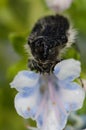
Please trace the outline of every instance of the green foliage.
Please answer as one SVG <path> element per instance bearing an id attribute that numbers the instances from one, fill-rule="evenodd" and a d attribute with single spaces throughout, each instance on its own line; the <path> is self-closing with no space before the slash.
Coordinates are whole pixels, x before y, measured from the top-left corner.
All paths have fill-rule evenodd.
<path id="1" fill-rule="evenodd" d="M 72 20 L 74 24 L 78 31 L 79 30 L 81 32 L 86 34 L 86 23 L 85 25 L 86 17 L 86 0 L 78 0 L 80 1 L 76 0 L 75 0 L 70 10 L 69 11 L 71 17 L 71 21 Z"/>
<path id="2" fill-rule="evenodd" d="M 21 117 L 19 117 L 15 111 L 13 103 L 15 94 L 15 90 L 10 89 L 9 83 L 10 83 L 13 78 L 19 70 L 27 69 L 27 64 L 28 56 L 25 51 L 24 46 L 27 42 L 28 35 L 36 21 L 41 17 L 55 13 L 48 9 L 46 5 L 44 0 L 1 0 L 0 3 L 0 130 L 17 130 L 22 129 L 20 130 L 25 130 L 26 128 L 24 127 L 23 120 Z M 78 31 L 79 33 L 78 37 L 77 46 L 80 51 L 81 52 L 77 51 L 77 47 L 72 47 L 68 50 L 64 56 L 64 58 L 72 58 L 72 57 L 76 59 L 81 60 L 82 64 L 82 76 L 86 77 L 85 73 L 86 71 L 86 37 L 85 39 L 86 31 L 86 0 L 75 0 L 72 5 L 70 9 L 65 12 L 65 14 L 69 15 L 71 20 Z M 83 108 L 77 113 L 82 114 L 86 114 L 86 101 Z"/>
<path id="3" fill-rule="evenodd" d="M 26 55 L 25 54 L 25 52 L 24 45 L 25 45 L 27 41 L 26 42 L 26 38 L 20 35 L 15 34 L 11 34 L 10 36 L 10 40 L 12 44 L 14 49 L 16 52 L 17 53 L 22 56 Z"/>

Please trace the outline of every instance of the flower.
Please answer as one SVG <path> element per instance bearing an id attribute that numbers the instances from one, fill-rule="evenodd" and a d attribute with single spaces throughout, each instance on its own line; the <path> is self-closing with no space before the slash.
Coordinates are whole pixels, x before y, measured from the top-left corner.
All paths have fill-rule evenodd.
<path id="1" fill-rule="evenodd" d="M 60 11 L 64 11 L 64 10 L 69 8 L 73 0 L 46 0 L 46 2 L 48 6 L 48 7 L 57 12 Z"/>
<path id="2" fill-rule="evenodd" d="M 15 106 L 17 113 L 21 116 L 26 119 L 31 118 L 37 122 L 37 130 L 63 130 L 67 122 L 67 119 L 71 111 L 76 111 L 76 110 L 81 108 L 83 104 L 83 102 L 85 95 L 83 88 L 78 84 L 72 81 L 74 80 L 80 76 L 80 72 L 81 70 L 80 66 L 80 62 L 73 59 L 67 59 L 69 60 L 64 60 L 57 64 L 54 69 L 53 73 L 49 74 L 42 74 L 36 73 L 32 71 L 26 71 L 26 70 L 19 72 L 12 82 L 10 84 L 12 88 L 16 88 L 18 92 L 18 93 L 15 98 Z"/>

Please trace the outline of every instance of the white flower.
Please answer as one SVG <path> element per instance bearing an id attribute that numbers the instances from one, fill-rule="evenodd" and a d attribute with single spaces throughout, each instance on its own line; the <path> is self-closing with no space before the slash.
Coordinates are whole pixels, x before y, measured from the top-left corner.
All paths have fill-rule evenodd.
<path id="1" fill-rule="evenodd" d="M 46 0 L 47 5 L 52 9 L 57 12 L 59 11 L 63 11 L 69 8 L 73 0 Z"/>
<path id="2" fill-rule="evenodd" d="M 83 104 L 83 102 L 85 95 L 84 91 L 80 85 L 72 81 L 74 80 L 80 76 L 80 70 L 81 72 L 80 66 L 80 62 L 73 59 L 68 59 L 70 60 L 64 60 L 56 65 L 53 73 L 49 74 L 43 74 L 45 75 L 40 74 L 30 71 L 23 71 L 19 72 L 10 85 L 18 90 L 18 93 L 15 98 L 15 107 L 17 111 L 18 114 L 24 118 L 31 118 L 37 122 L 37 130 L 63 130 L 67 122 L 68 115 L 69 115 L 71 111 L 73 111 L 77 110 L 81 108 Z M 34 127 L 33 130 L 36 130 Z"/>

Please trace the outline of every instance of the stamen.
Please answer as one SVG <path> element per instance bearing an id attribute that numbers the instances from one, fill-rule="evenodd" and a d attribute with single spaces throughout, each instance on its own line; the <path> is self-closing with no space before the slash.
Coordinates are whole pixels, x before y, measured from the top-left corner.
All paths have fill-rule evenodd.
<path id="1" fill-rule="evenodd" d="M 60 108 L 63 111 L 64 114 L 67 114 L 67 112 L 66 112 L 63 102 L 61 98 L 62 97 L 60 92 L 60 90 L 58 94 L 55 93 L 55 96 L 58 103 L 58 104 Z M 59 87 L 61 87 L 62 88 L 62 86 L 59 84 Z M 58 95 L 59 94 L 59 95 Z M 60 98 L 59 98 L 60 97 Z"/>
<path id="2" fill-rule="evenodd" d="M 59 97 L 59 96 L 56 92 L 55 89 L 55 87 L 52 82 L 49 81 L 49 87 L 50 97 L 52 101 L 53 105 L 56 115 L 57 120 L 61 121 L 60 120 L 59 116 L 60 118 L 60 114 L 59 110 L 60 110 L 66 115 L 67 115 L 67 113 L 64 106 L 62 101 Z M 57 107 L 58 104 L 59 109 Z M 62 96 L 60 96 L 60 97 L 61 97 Z"/>
<path id="3" fill-rule="evenodd" d="M 55 94 L 56 99 L 58 104 L 60 108 L 63 112 L 64 114 L 68 114 L 67 113 L 65 109 L 64 105 L 62 101 L 59 97 L 59 95 L 57 95 Z M 60 97 L 61 97 L 62 96 L 60 96 Z"/>
<path id="4" fill-rule="evenodd" d="M 35 119 L 37 119 L 44 107 L 46 103 L 46 94 L 44 94 L 44 96 L 39 106 L 38 107 L 37 114 L 36 112 Z"/>
<path id="5" fill-rule="evenodd" d="M 57 103 L 55 102 L 55 98 L 53 86 L 51 83 L 48 84 L 49 88 L 50 96 L 53 104 Z"/>
<path id="6" fill-rule="evenodd" d="M 57 119 L 59 119 L 59 112 L 57 108 L 56 102 L 57 102 L 55 98 L 55 93 L 53 84 L 49 82 L 48 84 L 50 95 L 51 100 L 55 110 L 56 116 L 57 114 Z"/>

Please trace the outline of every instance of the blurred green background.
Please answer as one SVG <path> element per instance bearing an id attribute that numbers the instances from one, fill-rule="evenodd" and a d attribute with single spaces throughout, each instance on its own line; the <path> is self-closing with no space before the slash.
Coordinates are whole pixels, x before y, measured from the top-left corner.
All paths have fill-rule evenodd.
<path id="1" fill-rule="evenodd" d="M 14 107 L 14 99 L 16 92 L 15 90 L 10 88 L 9 84 L 12 80 L 15 75 L 18 71 L 23 69 L 27 69 L 27 55 L 23 47 L 26 42 L 30 32 L 35 22 L 36 22 L 38 18 L 45 16 L 45 15 L 54 14 L 54 12 L 48 9 L 46 5 L 44 0 L 0 0 L 0 130 L 26 130 L 25 126 L 26 122 L 20 117 L 17 114 Z M 78 36 L 77 45 L 80 51 L 80 57 L 79 54 L 75 49 L 71 48 L 69 52 L 67 52 L 66 56 L 67 58 L 72 57 L 80 59 L 82 63 L 82 76 L 85 77 L 86 67 L 86 0 L 74 0 L 74 1 L 70 9 L 65 12 L 64 13 L 64 14 L 69 15 L 70 18 L 73 23 L 74 27 L 76 28 L 78 32 Z M 84 104 L 83 108 L 77 113 L 86 115 L 86 105 Z"/>

